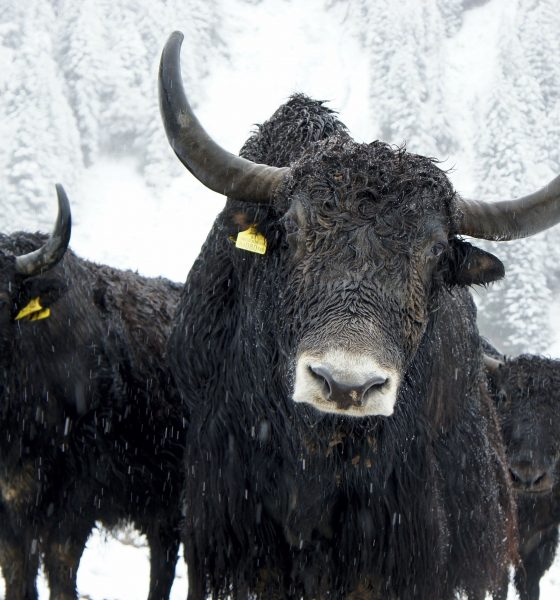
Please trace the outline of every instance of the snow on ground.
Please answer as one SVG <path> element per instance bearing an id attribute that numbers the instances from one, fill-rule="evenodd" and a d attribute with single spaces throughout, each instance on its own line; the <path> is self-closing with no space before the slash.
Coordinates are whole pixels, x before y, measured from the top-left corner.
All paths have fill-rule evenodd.
<path id="1" fill-rule="evenodd" d="M 80 600 L 137 600 L 147 597 L 149 582 L 149 552 L 143 537 L 130 532 L 125 538 L 120 540 L 101 530 L 94 530 L 87 544 L 78 573 L 78 588 Z M 558 600 L 560 588 L 560 561 L 557 557 L 556 562 L 541 581 L 541 600 Z M 185 600 L 188 588 L 186 567 L 181 553 L 177 563 L 175 580 L 171 593 L 170 600 Z M 48 600 L 48 588 L 43 571 L 38 582 L 39 600 Z M 508 600 L 515 600 L 518 596 L 510 585 Z M 0 598 L 3 598 L 2 582 L 0 578 Z"/>
<path id="2" fill-rule="evenodd" d="M 325 12 L 323 0 L 309 0 L 304 4 L 272 0 L 263 4 L 233 3 L 235 27 L 229 40 L 232 56 L 231 63 L 218 66 L 207 81 L 206 100 L 198 110 L 201 122 L 226 149 L 237 151 L 255 124 L 264 120 L 294 91 L 303 91 L 314 97 L 330 100 L 357 140 L 370 140 L 375 127 L 364 108 L 367 95 L 367 62 L 357 41 L 344 34 L 339 24 L 344 15 L 335 11 Z M 137 174 L 133 162 L 113 159 L 94 164 L 69 193 L 70 197 L 80 197 L 80 207 L 75 203 L 72 247 L 83 257 L 120 267 L 135 269 L 146 275 L 163 275 L 182 282 L 224 201 L 222 197 L 208 191 L 185 171 L 184 180 L 161 193 L 147 188 Z M 468 115 L 467 104 L 475 101 L 489 84 L 495 52 L 493 31 L 507 15 L 508 0 L 494 0 L 466 14 L 463 28 L 447 45 L 450 82 L 447 101 L 456 107 L 458 115 Z M 137 547 L 95 530 L 90 538 L 78 574 L 78 586 L 83 598 L 91 600 L 136 600 L 147 595 L 149 571 L 148 548 L 142 543 Z M 474 187 L 468 157 L 459 155 L 452 158 L 461 168 L 450 175 L 458 188 L 465 193 Z M 542 581 L 542 600 L 557 599 L 560 595 L 560 559 Z M 185 599 L 187 586 L 185 563 L 179 559 L 172 600 Z M 39 586 L 41 600 L 47 600 L 48 590 L 42 575 Z M 560 356 L 560 337 L 551 350 L 551 356 Z M 551 314 L 556 332 L 560 330 L 560 315 Z M 232 111 L 228 104 L 231 98 L 242 98 Z M 470 125 L 458 117 L 457 123 L 466 130 Z M 303 61 L 300 48 L 308 47 Z M 329 40 L 326 45 L 313 37 Z M 53 189 L 53 222 L 55 206 Z"/>
<path id="3" fill-rule="evenodd" d="M 82 598 L 89 600 L 124 600 L 142 599 L 147 597 L 149 585 L 149 553 L 144 536 L 134 536 L 134 532 L 121 541 L 117 540 L 97 529 L 89 539 L 78 575 L 78 589 Z M 181 554 L 177 562 L 176 575 L 171 594 L 171 600 L 185 600 L 187 593 L 187 576 L 185 563 Z M 45 589 L 41 596 L 47 598 Z"/>
<path id="4" fill-rule="evenodd" d="M 139 600 L 147 597 L 149 586 L 149 552 L 145 538 L 131 529 L 113 536 L 102 529 L 95 529 L 89 539 L 80 566 L 77 581 L 80 600 Z M 185 600 L 187 593 L 187 569 L 181 553 L 177 562 L 175 579 L 171 592 L 170 600 Z M 50 594 L 44 572 L 41 570 L 38 583 L 39 600 L 47 600 Z M 0 598 L 4 597 L 3 583 L 0 577 Z"/>

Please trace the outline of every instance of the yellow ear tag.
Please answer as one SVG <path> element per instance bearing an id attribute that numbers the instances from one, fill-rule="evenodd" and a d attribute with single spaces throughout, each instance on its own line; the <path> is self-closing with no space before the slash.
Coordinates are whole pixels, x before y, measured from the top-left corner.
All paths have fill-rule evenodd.
<path id="1" fill-rule="evenodd" d="M 237 248 L 260 254 L 265 254 L 267 246 L 267 240 L 263 235 L 257 232 L 256 225 L 252 224 L 247 230 L 241 232 L 237 235 L 236 244 L 235 244 Z"/>
<path id="2" fill-rule="evenodd" d="M 27 316 L 28 320 L 39 320 L 50 317 L 50 309 L 43 309 L 40 303 L 40 296 L 31 300 L 24 308 L 20 310 L 18 314 L 15 318 L 15 320 L 25 319 Z"/>
<path id="3" fill-rule="evenodd" d="M 29 319 L 31 321 L 36 321 L 45 319 L 49 317 L 50 317 L 51 313 L 50 307 L 42 310 L 31 315 Z"/>

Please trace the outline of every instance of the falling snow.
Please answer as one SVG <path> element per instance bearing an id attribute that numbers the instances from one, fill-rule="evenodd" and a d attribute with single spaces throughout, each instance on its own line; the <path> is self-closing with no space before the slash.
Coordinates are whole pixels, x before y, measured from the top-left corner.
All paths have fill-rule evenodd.
<path id="1" fill-rule="evenodd" d="M 406 141 L 411 151 L 438 156 L 461 194 L 496 199 L 532 191 L 560 172 L 560 13 L 555 0 L 442 0 L 437 2 L 362 0 L 197 0 L 146 1 L 106 0 L 78 3 L 67 0 L 0 0 L 0 183 L 3 233 L 18 229 L 49 230 L 56 210 L 53 183 L 64 182 L 72 203 L 74 222 L 71 246 L 85 258 L 183 281 L 223 201 L 186 174 L 168 147 L 158 113 L 156 83 L 159 51 L 173 28 L 185 31 L 184 75 L 192 90 L 199 118 L 222 145 L 236 152 L 256 123 L 264 121 L 294 90 L 330 101 L 357 140 L 381 139 L 398 145 Z M 559 227 L 529 240 L 493 247 L 509 269 L 506 283 L 475 294 L 482 310 L 481 328 L 505 352 L 546 352 L 560 357 L 559 264 Z M 138 535 L 92 533 L 77 578 L 83 598 L 131 600 L 147 595 L 149 563 L 147 546 Z M 542 600 L 560 597 L 560 564 L 558 560 L 541 584 Z M 179 560 L 172 599 L 186 597 L 186 568 Z M 44 578 L 40 577 L 40 598 L 49 597 Z"/>

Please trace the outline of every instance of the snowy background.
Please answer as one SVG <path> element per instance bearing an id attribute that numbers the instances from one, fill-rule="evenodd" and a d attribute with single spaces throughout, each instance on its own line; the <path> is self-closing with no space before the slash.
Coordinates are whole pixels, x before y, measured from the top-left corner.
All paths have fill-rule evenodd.
<path id="1" fill-rule="evenodd" d="M 441 159 L 458 191 L 468 197 L 507 198 L 533 191 L 560 173 L 560 17 L 558 0 L 159 0 L 0 0 L 0 230 L 6 233 L 17 229 L 50 230 L 56 213 L 54 182 L 63 183 L 71 199 L 74 223 L 71 246 L 85 258 L 183 281 L 224 200 L 191 178 L 169 149 L 160 120 L 155 87 L 160 50 L 170 32 L 177 28 L 185 33 L 182 58 L 184 75 L 201 121 L 222 146 L 237 152 L 255 124 L 264 120 L 295 90 L 330 102 L 358 141 L 406 142 L 409 150 Z M 505 353 L 532 352 L 560 356 L 560 226 L 527 240 L 488 246 L 507 264 L 507 281 L 476 293 L 482 331 Z M 98 531 L 90 539 L 77 579 L 83 598 L 131 600 L 146 596 L 148 584 L 148 554 L 142 539 L 130 532 L 116 536 Z M 560 597 L 559 561 L 543 581 L 543 600 Z M 180 560 L 172 599 L 186 598 L 185 566 Z M 41 598 L 47 598 L 46 586 L 41 582 Z"/>

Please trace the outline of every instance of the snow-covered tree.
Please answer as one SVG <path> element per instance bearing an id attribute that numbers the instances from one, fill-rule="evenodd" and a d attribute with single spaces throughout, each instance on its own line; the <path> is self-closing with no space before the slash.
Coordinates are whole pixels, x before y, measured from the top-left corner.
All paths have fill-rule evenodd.
<path id="1" fill-rule="evenodd" d="M 0 14 L 0 133 L 7 142 L 0 147 L 1 191 L 6 226 L 35 227 L 52 222 L 51 184 L 61 180 L 70 190 L 86 169 L 102 159 L 123 155 L 136 163 L 139 171 L 154 188 L 166 187 L 181 171 L 171 155 L 160 121 L 157 94 L 157 67 L 162 46 L 171 31 L 181 29 L 185 32 L 187 53 L 184 62 L 197 83 L 208 75 L 211 56 L 225 58 L 225 46 L 217 32 L 222 15 L 218 0 L 199 0 L 140 2 L 133 0 L 34 0 L 24 3 L 3 0 Z M 79 204 L 80 199 L 73 195 L 73 205 Z M 198 98 L 197 85 L 193 97 Z"/>
<path id="2" fill-rule="evenodd" d="M 499 56 L 496 84 L 489 92 L 484 109 L 480 116 L 478 133 L 476 139 L 478 195 L 488 200 L 509 198 L 528 193 L 542 186 L 550 176 L 546 166 L 546 105 L 536 74 L 539 68 L 530 62 L 520 41 L 522 29 L 512 28 L 513 33 L 503 38 Z M 525 350 L 542 352 L 550 345 L 551 335 L 548 319 L 548 310 L 552 297 L 545 273 L 547 246 L 545 234 L 523 240 L 492 245 L 492 249 L 506 264 L 506 277 L 504 282 L 495 285 L 481 299 L 479 320 L 483 331 L 507 353 L 518 353 Z"/>
<path id="3" fill-rule="evenodd" d="M 0 69 L 0 107 L 5 135 L 1 150 L 3 171 L 0 181 L 0 194 L 4 208 L 5 222 L 14 226 L 37 228 L 51 225 L 55 198 L 53 184 L 59 180 L 71 187 L 82 165 L 74 119 L 65 96 L 64 84 L 53 56 L 53 34 L 56 18 L 50 5 L 40 0 L 31 0 L 23 5 L 10 4 L 2 14 L 3 22 L 0 27 L 0 43 L 5 69 Z"/>
<path id="4" fill-rule="evenodd" d="M 251 35 L 257 25 L 250 22 L 252 12 L 292 11 L 300 4 L 290 0 L 35 0 L 22 3 L 0 0 L 0 140 L 0 198 L 3 228 L 51 226 L 53 210 L 53 182 L 60 181 L 68 187 L 75 207 L 82 201 L 71 188 L 102 161 L 127 161 L 127 167 L 153 192 L 154 202 L 185 175 L 170 149 L 161 124 L 157 95 L 157 71 L 161 49 L 170 32 L 178 28 L 186 33 L 181 62 L 194 106 L 204 107 L 209 99 L 203 94 L 214 66 L 230 62 L 230 37 Z M 490 199 L 508 197 L 534 190 L 560 172 L 560 35 L 560 15 L 556 0 L 438 0 L 434 2 L 365 0 L 316 0 L 313 6 L 325 12 L 347 36 L 358 40 L 369 67 L 369 95 L 364 94 L 363 110 L 375 136 L 393 144 L 407 143 L 408 150 L 445 159 L 444 168 L 455 166 L 469 194 Z M 501 326 L 495 341 L 511 352 L 527 349 L 543 350 L 551 339 L 544 306 L 551 301 L 552 289 L 560 288 L 560 227 L 533 239 L 498 245 L 494 251 L 508 264 L 507 282 L 480 294 L 482 328 Z M 332 43 L 318 32 L 309 30 L 308 43 Z M 342 85 L 341 89 L 355 89 L 352 72 Z"/>

